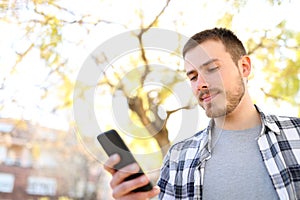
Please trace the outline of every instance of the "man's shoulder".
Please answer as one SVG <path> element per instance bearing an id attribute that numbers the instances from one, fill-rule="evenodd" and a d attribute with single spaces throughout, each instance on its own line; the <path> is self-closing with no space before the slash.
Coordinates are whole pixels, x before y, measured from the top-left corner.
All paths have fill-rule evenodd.
<path id="1" fill-rule="evenodd" d="M 300 118 L 291 116 L 285 116 L 270 114 L 266 114 L 264 118 L 265 122 L 268 124 L 275 124 L 279 127 L 277 128 L 284 129 L 295 128 L 300 127 Z"/>
<path id="2" fill-rule="evenodd" d="M 276 121 L 274 122 L 279 121 L 288 121 L 286 120 L 290 121 L 288 120 L 293 121 L 300 121 L 300 118 L 291 116 L 276 115 L 274 114 L 265 114 L 267 120 L 270 121 Z"/>
<path id="3" fill-rule="evenodd" d="M 300 118 L 291 116 L 284 116 L 271 114 L 263 112 L 256 106 L 257 109 L 261 116 L 262 122 L 268 127 L 275 132 L 279 132 L 280 130 L 291 129 L 298 129 L 300 126 Z"/>
<path id="4" fill-rule="evenodd" d="M 172 162 L 178 162 L 183 161 L 192 160 L 196 158 L 199 151 L 204 146 L 203 144 L 205 140 L 206 142 L 207 130 L 208 129 L 204 129 L 196 133 L 196 134 L 191 137 L 185 139 L 172 145 L 169 150 L 168 155 L 169 160 L 172 160 Z"/>
<path id="5" fill-rule="evenodd" d="M 180 150 L 188 148 L 198 147 L 198 145 L 201 141 L 205 135 L 207 130 L 208 129 L 205 129 L 198 132 L 192 136 L 181 141 L 177 142 L 171 146 L 170 150 Z"/>

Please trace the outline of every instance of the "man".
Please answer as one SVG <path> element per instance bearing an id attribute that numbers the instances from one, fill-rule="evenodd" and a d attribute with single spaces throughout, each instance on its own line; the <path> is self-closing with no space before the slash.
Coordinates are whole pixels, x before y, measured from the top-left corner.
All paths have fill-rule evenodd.
<path id="1" fill-rule="evenodd" d="M 144 176 L 128 181 L 123 181 L 127 176 L 138 171 L 137 164 L 130 165 L 119 171 L 114 171 L 113 166 L 118 163 L 120 158 L 116 155 L 109 158 L 105 167 L 113 176 L 111 183 L 114 199 L 145 199 L 153 197 L 159 194 L 159 199 L 271 199 L 300 199 L 300 118 L 280 117 L 266 114 L 253 104 L 246 87 L 248 77 L 251 71 L 251 61 L 241 41 L 229 30 L 221 28 L 215 28 L 197 33 L 188 41 L 183 50 L 186 73 L 190 81 L 193 92 L 206 114 L 211 120 L 207 128 L 191 137 L 172 146 L 164 160 L 158 185 L 148 192 L 132 193 L 131 190 L 146 184 L 149 180 Z"/>

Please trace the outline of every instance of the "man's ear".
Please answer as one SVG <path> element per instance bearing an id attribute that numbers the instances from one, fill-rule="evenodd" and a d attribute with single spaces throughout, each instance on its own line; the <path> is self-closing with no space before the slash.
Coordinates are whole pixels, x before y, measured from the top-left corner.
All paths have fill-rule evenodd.
<path id="1" fill-rule="evenodd" d="M 241 70 L 242 76 L 246 78 L 250 75 L 251 71 L 251 60 L 249 56 L 248 55 L 244 55 L 244 57 L 243 55 L 239 61 L 239 67 Z"/>

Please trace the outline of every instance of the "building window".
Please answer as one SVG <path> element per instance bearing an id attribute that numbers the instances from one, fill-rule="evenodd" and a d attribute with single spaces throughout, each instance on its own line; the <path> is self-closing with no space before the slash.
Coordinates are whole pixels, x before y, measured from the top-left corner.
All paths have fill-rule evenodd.
<path id="1" fill-rule="evenodd" d="M 0 123 L 0 132 L 7 133 L 9 133 L 13 130 L 14 126 L 14 125 L 4 123 Z"/>
<path id="2" fill-rule="evenodd" d="M 0 173 L 0 194 L 1 192 L 6 193 L 12 193 L 14 186 L 14 182 L 15 178 L 13 174 L 5 173 Z"/>
<path id="3" fill-rule="evenodd" d="M 5 162 L 6 165 L 15 166 L 21 166 L 21 157 L 23 149 L 23 147 L 22 146 L 14 145 L 8 148 L 6 159 Z"/>
<path id="4" fill-rule="evenodd" d="M 5 146 L 0 146 L 0 163 L 4 163 L 5 159 L 6 161 L 7 153 L 7 147 Z"/>
<path id="5" fill-rule="evenodd" d="M 28 194 L 35 195 L 41 195 L 54 196 L 56 193 L 57 183 L 55 179 L 53 178 L 37 177 L 29 176 L 27 182 L 27 188 L 26 190 Z"/>
<path id="6" fill-rule="evenodd" d="M 17 165 L 17 161 L 16 154 L 15 150 L 11 148 L 9 148 L 7 154 L 5 161 L 5 164 L 10 166 L 15 165 Z"/>
<path id="7" fill-rule="evenodd" d="M 32 165 L 32 155 L 30 149 L 27 148 L 23 148 L 21 158 L 21 166 L 24 167 L 31 167 Z"/>

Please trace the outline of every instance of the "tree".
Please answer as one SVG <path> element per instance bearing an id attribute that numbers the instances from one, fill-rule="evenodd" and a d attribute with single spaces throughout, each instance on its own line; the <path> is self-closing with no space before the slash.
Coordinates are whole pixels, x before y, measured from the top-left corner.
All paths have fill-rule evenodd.
<path id="1" fill-rule="evenodd" d="M 209 20 L 210 16 L 218 16 L 211 23 L 215 25 L 236 29 L 234 22 L 244 10 L 249 1 L 232 1 L 224 0 L 222 9 L 214 10 L 215 15 L 210 15 L 210 1 L 193 1 L 185 2 L 173 0 L 159 1 L 149 3 L 159 5 L 150 7 L 146 1 L 136 1 L 134 5 L 129 6 L 126 14 L 117 9 L 127 5 L 126 1 L 89 1 L 89 7 L 85 1 L 77 1 L 81 4 L 74 7 L 75 2 L 34 0 L 34 1 L 7 1 L 0 5 L 0 9 L 4 11 L 1 20 L 2 26 L 15 25 L 20 33 L 7 52 L 9 52 L 14 63 L 8 62 L 4 75 L 0 75 L 1 84 L 0 91 L 2 97 L 0 106 L 3 113 L 9 111 L 8 106 L 14 106 L 24 114 L 28 108 L 28 113 L 32 114 L 32 110 L 40 112 L 40 116 L 46 113 L 60 114 L 67 112 L 70 118 L 73 101 L 73 92 L 76 79 L 76 74 L 80 68 L 80 64 L 72 62 L 71 53 L 65 51 L 66 46 L 75 50 L 80 48 L 85 50 L 78 50 L 77 57 L 85 58 L 92 48 L 85 48 L 85 41 L 88 37 L 100 38 L 99 34 L 113 29 L 115 33 L 135 29 L 140 29 L 133 36 L 139 44 L 139 51 L 128 62 L 110 67 L 114 73 L 107 73 L 98 86 L 104 88 L 102 94 L 109 94 L 113 95 L 122 94 L 128 103 L 128 113 L 133 121 L 145 127 L 149 135 L 153 136 L 164 155 L 169 147 L 170 139 L 167 124 L 170 116 L 180 110 L 193 108 L 195 104 L 192 99 L 185 104 L 162 112 L 161 104 L 166 102 L 172 94 L 164 88 L 154 88 L 140 87 L 134 94 L 128 93 L 128 86 L 122 77 L 131 75 L 131 81 L 135 81 L 142 86 L 153 74 L 152 70 L 151 55 L 144 48 L 143 36 L 148 33 L 151 28 L 168 28 L 178 32 L 183 32 L 188 35 L 187 31 L 181 31 L 190 26 L 193 32 L 199 31 L 199 26 Z M 272 98 L 278 102 L 286 101 L 299 108 L 300 117 L 299 80 L 300 68 L 299 64 L 300 59 L 299 50 L 300 36 L 298 32 L 287 27 L 287 21 L 284 19 L 272 28 L 243 30 L 243 32 L 251 32 L 251 37 L 247 38 L 246 45 L 250 55 L 256 58 L 264 66 L 256 70 L 264 72 L 268 84 L 260 87 L 266 98 Z M 28 105 L 24 99 L 28 93 L 23 94 L 21 84 L 15 87 L 10 83 L 18 79 L 19 75 L 28 69 L 35 71 L 42 68 L 33 84 L 37 95 L 34 103 Z M 274 6 L 281 6 L 291 2 L 266 0 L 270 5 L 270 10 Z M 175 72 L 183 73 L 182 63 L 173 63 Z M 39 62 L 31 69 L 28 60 L 33 58 L 40 57 Z M 175 78 L 169 81 L 168 85 L 172 87 L 181 80 Z M 126 64 L 140 67 L 128 73 Z M 88 137 L 83 139 L 88 147 L 92 142 Z M 105 62 L 105 55 L 102 59 L 96 58 L 95 62 L 101 63 Z M 193 7 L 200 9 L 196 11 L 191 9 Z M 203 13 L 208 15 L 198 17 Z M 129 13 L 131 18 L 125 18 Z M 166 72 L 161 71 L 161 76 Z"/>
<path id="2" fill-rule="evenodd" d="M 299 105 L 300 101 L 299 97 L 300 85 L 299 79 L 300 77 L 299 56 L 299 34 L 297 31 L 287 28 L 287 19 L 283 19 L 271 29 L 258 29 L 254 30 L 251 38 L 245 43 L 248 50 L 248 54 L 261 61 L 263 67 L 259 68 L 255 73 L 260 73 L 259 69 L 263 71 L 265 75 L 264 79 L 267 80 L 267 85 L 260 86 L 260 90 L 262 91 L 266 98 L 271 98 L 279 105 L 283 102 L 288 102 L 296 108 L 298 108 L 298 116 L 300 116 L 300 107 Z M 232 27 L 232 22 L 236 16 L 245 5 L 246 1 L 232 1 L 232 6 L 237 9 L 225 10 L 225 15 L 218 20 L 219 26 Z M 279 6 L 286 1 L 276 1 L 270 0 L 269 2 L 272 6 L 277 5 Z"/>

